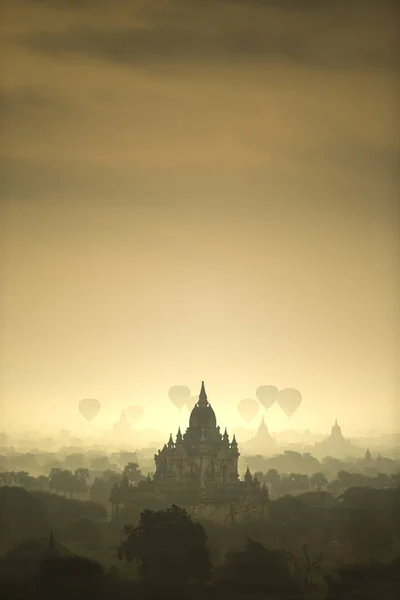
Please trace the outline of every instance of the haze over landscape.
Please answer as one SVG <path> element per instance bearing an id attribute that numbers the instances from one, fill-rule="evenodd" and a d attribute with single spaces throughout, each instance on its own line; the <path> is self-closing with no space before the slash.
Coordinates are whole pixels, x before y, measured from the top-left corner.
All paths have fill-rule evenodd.
<path id="1" fill-rule="evenodd" d="M 92 426 L 100 431 L 110 426 L 128 404 L 141 404 L 146 411 L 139 427 L 175 431 L 178 416 L 167 395 L 170 385 L 186 384 L 196 393 L 203 378 L 222 423 L 234 428 L 244 425 L 235 407 L 241 398 L 253 397 L 259 384 L 299 388 L 304 401 L 290 422 L 280 410 L 271 409 L 267 424 L 273 430 L 295 429 L 328 432 L 336 416 L 348 434 L 377 429 L 393 432 L 399 419 L 398 340 L 399 263 L 397 185 L 397 53 L 391 4 L 326 3 L 309 11 L 298 10 L 289 3 L 203 2 L 201 12 L 195 2 L 96 2 L 52 3 L 17 1 L 2 3 L 1 53 L 6 59 L 2 73 L 1 106 L 1 361 L 0 382 L 2 427 L 14 429 L 63 427 L 83 431 L 77 404 L 83 397 L 98 397 L 103 409 Z"/>
<path id="2" fill-rule="evenodd" d="M 400 271 L 398 2 L 387 0 L 0 0 L 0 598 L 7 600 L 245 600 L 264 598 L 279 600 L 398 600 L 400 596 L 400 420 L 399 341 Z"/>

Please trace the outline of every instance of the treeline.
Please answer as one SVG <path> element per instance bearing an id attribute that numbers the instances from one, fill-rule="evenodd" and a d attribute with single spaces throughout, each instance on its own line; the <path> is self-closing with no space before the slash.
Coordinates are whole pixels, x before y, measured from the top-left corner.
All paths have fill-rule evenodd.
<path id="1" fill-rule="evenodd" d="M 327 456 L 321 460 L 310 454 L 287 450 L 282 453 L 270 457 L 266 457 L 261 455 L 243 456 L 241 460 L 244 464 L 246 469 L 247 465 L 252 472 L 260 471 L 265 473 L 272 468 L 281 473 L 301 473 L 310 476 L 317 472 L 323 473 L 328 480 L 334 479 L 339 471 L 344 471 L 362 473 L 369 476 L 375 476 L 379 473 L 383 473 L 389 475 L 400 471 L 400 462 L 379 455 L 370 460 L 363 460 L 349 459 L 343 460 L 331 456 Z"/>
<path id="2" fill-rule="evenodd" d="M 122 472 L 126 464 L 130 462 L 138 463 L 142 472 L 146 475 L 154 471 L 154 454 L 158 452 L 156 448 L 149 448 L 134 452 L 126 451 L 112 452 L 108 454 L 98 449 L 83 451 L 77 448 L 63 448 L 56 453 L 48 452 L 31 452 L 23 453 L 10 449 L 2 448 L 0 452 L 0 472 L 10 471 L 15 472 L 26 472 L 35 477 L 42 475 L 48 476 L 51 470 L 56 468 L 73 472 L 77 469 L 84 468 L 88 469 L 94 478 L 104 471 Z M 318 472 L 322 472 L 329 481 L 335 478 L 339 471 L 356 472 L 375 477 L 379 473 L 383 473 L 389 476 L 400 471 L 400 462 L 383 456 L 377 456 L 369 462 L 362 460 L 351 459 L 343 460 L 328 456 L 320 460 L 309 453 L 302 453 L 289 450 L 282 453 L 269 457 L 259 455 L 249 456 L 241 456 L 239 462 L 239 469 L 244 473 L 248 465 L 252 473 L 259 471 L 265 473 L 273 468 L 280 473 L 300 473 L 310 476 Z"/>
<path id="3" fill-rule="evenodd" d="M 400 472 L 390 475 L 383 473 L 379 473 L 374 476 L 369 476 L 359 472 L 350 472 L 341 470 L 333 480 L 329 481 L 323 472 L 317 472 L 309 476 L 306 474 L 297 473 L 281 474 L 275 469 L 271 469 L 264 473 L 259 471 L 255 473 L 255 477 L 262 483 L 264 482 L 268 487 L 271 497 L 279 497 L 288 494 L 295 495 L 309 491 L 326 491 L 334 496 L 338 496 L 351 487 L 367 487 L 375 489 L 394 489 L 400 485 Z"/>
<path id="4" fill-rule="evenodd" d="M 31 491 L 48 491 L 66 496 L 87 499 L 109 506 L 109 500 L 112 489 L 115 484 L 119 485 L 125 476 L 130 485 L 134 485 L 146 479 L 136 462 L 129 462 L 120 472 L 109 469 L 100 472 L 81 467 L 73 470 L 58 468 L 53 468 L 48 476 L 42 475 L 35 477 L 24 471 L 8 471 L 0 473 L 0 486 L 19 486 Z M 323 472 L 317 472 L 309 476 L 301 473 L 280 473 L 275 469 L 271 469 L 264 473 L 258 470 L 254 475 L 260 482 L 266 484 L 271 498 L 278 498 L 288 494 L 296 495 L 308 492 L 318 492 L 325 491 L 336 497 L 340 496 L 343 492 L 352 487 L 366 487 L 376 489 L 394 489 L 400 485 L 400 471 L 389 476 L 383 472 L 371 477 L 359 472 L 351 472 L 340 470 L 335 478 L 329 481 Z"/>
<path id="5" fill-rule="evenodd" d="M 9 471 L 0 473 L 0 486 L 19 486 L 31 491 L 47 491 L 71 497 L 84 498 L 86 497 L 107 506 L 113 484 L 119 484 L 124 476 L 131 485 L 147 479 L 142 474 L 137 463 L 130 462 L 120 471 L 106 470 L 95 476 L 98 471 L 91 471 L 86 468 L 78 468 L 73 471 L 56 467 L 51 470 L 48 476 L 42 475 L 35 477 L 24 471 Z"/>
<path id="6" fill-rule="evenodd" d="M 0 453 L 0 471 L 25 471 L 36 477 L 40 475 L 48 475 L 52 469 L 58 469 L 74 471 L 79 468 L 87 468 L 92 472 L 97 473 L 108 470 L 117 471 L 121 471 L 127 463 L 132 462 L 140 463 L 141 467 L 146 470 L 149 467 L 154 468 L 154 457 L 150 450 L 145 455 L 134 452 L 125 451 L 113 452 L 107 455 L 105 452 L 88 450 L 84 452 L 73 449 L 64 448 L 57 452 L 28 452 L 24 453 L 18 452 L 12 449 L 2 449 L 2 453 Z"/>
<path id="7" fill-rule="evenodd" d="M 355 597 L 396 599 L 400 590 L 400 565 L 398 555 L 400 536 L 400 489 L 378 490 L 367 488 L 349 488 L 339 500 L 332 497 L 330 503 L 322 502 L 327 493 L 313 492 L 294 497 L 286 496 L 270 502 L 269 519 L 227 527 L 209 522 L 197 523 L 181 508 L 172 506 L 164 510 L 142 509 L 138 521 L 124 527 L 108 521 L 104 506 L 43 492 L 28 492 L 21 487 L 5 487 L 0 488 L 0 537 L 2 557 L 0 561 L 0 596 L 8 599 L 51 598 L 189 598 L 258 598 L 262 597 L 299 599 L 308 597 L 340 600 Z"/>

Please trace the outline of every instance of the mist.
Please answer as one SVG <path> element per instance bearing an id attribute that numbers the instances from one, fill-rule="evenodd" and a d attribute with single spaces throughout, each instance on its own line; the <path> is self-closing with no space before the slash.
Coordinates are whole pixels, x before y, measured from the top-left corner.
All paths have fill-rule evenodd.
<path id="1" fill-rule="evenodd" d="M 344 600 L 356 596 L 393 600 L 400 597 L 400 431 L 399 330 L 400 282 L 398 136 L 399 74 L 397 11 L 393 1 L 209 0 L 96 1 L 0 0 L 0 371 L 0 597 L 20 600 L 158 598 L 280 598 L 288 600 Z"/>

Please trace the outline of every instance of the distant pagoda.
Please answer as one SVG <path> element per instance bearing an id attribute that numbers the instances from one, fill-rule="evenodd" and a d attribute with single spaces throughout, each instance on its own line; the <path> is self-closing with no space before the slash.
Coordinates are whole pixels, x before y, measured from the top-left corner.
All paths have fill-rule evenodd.
<path id="1" fill-rule="evenodd" d="M 269 455 L 276 451 L 278 446 L 276 441 L 271 435 L 266 424 L 263 416 L 256 435 L 251 439 L 243 445 L 244 451 L 249 454 L 261 454 L 265 456 Z"/>
<path id="2" fill-rule="evenodd" d="M 353 445 L 351 441 L 343 436 L 341 427 L 339 425 L 337 419 L 331 429 L 331 433 L 329 437 L 322 441 L 315 444 L 315 449 L 318 453 L 322 453 L 327 456 L 343 456 L 357 455 L 360 453 L 360 449 Z"/>

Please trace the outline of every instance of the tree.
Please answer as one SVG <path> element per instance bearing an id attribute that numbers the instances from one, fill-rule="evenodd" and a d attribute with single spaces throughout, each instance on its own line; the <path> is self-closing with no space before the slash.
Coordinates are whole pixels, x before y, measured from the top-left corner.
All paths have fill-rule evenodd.
<path id="1" fill-rule="evenodd" d="M 306 474 L 296 473 L 292 473 L 290 476 L 293 482 L 294 488 L 297 491 L 305 491 L 309 490 L 310 486 L 309 478 Z"/>
<path id="2" fill-rule="evenodd" d="M 41 575 L 55 576 L 57 578 L 67 578 L 75 576 L 101 576 L 104 572 L 104 567 L 98 562 L 88 558 L 76 556 L 69 557 L 61 557 L 45 559 L 42 563 L 41 568 Z"/>
<path id="3" fill-rule="evenodd" d="M 387 489 L 391 487 L 391 481 L 390 476 L 384 473 L 377 473 L 377 474 L 373 479 L 373 487 L 377 489 Z"/>
<path id="4" fill-rule="evenodd" d="M 374 555 L 378 556 L 388 551 L 392 548 L 393 540 L 393 533 L 389 517 L 384 511 L 380 511 L 367 508 L 359 508 L 357 509 L 350 509 L 350 513 L 345 528 L 345 534 L 348 540 L 351 544 L 355 553 L 363 556 Z"/>
<path id="5" fill-rule="evenodd" d="M 4 472 L 0 473 L 0 487 L 5 486 L 11 486 L 15 484 L 15 473 L 13 472 Z"/>
<path id="6" fill-rule="evenodd" d="M 45 511 L 43 506 L 38 499 L 34 497 L 32 493 L 27 491 L 21 487 L 10 487 L 4 486 L 0 488 L 0 542 L 7 546 L 30 536 L 36 535 L 44 530 L 45 526 Z"/>
<path id="7" fill-rule="evenodd" d="M 101 456 L 103 457 L 97 457 L 93 459 L 92 460 L 90 464 L 91 469 L 99 471 L 104 471 L 110 468 L 110 464 L 109 457 L 105 456 Z"/>
<path id="8" fill-rule="evenodd" d="M 396 473 L 395 473 L 390 476 L 392 488 L 400 488 L 400 472 Z"/>
<path id="9" fill-rule="evenodd" d="M 66 456 L 65 461 L 65 466 L 70 469 L 73 470 L 81 468 L 85 465 L 86 460 L 86 456 L 84 454 L 80 453 L 76 453 Z"/>
<path id="10" fill-rule="evenodd" d="M 302 549 L 303 553 L 303 560 L 301 561 L 295 556 L 291 549 L 287 550 L 282 550 L 283 555 L 286 559 L 288 563 L 292 565 L 295 574 L 302 588 L 306 592 L 308 592 L 312 583 L 312 577 L 313 573 L 318 572 L 321 568 L 324 557 L 323 553 L 318 553 L 311 559 L 308 548 L 308 545 L 303 545 Z"/>
<path id="11" fill-rule="evenodd" d="M 346 600 L 358 598 L 368 600 L 379 599 L 392 599 L 400 597 L 400 559 L 397 558 L 388 563 L 384 563 L 374 562 L 370 564 L 360 564 L 348 565 L 340 567 L 335 576 L 330 575 L 325 576 L 325 580 L 328 588 L 327 593 L 327 600 Z"/>
<path id="12" fill-rule="evenodd" d="M 100 563 L 90 559 L 78 556 L 67 557 L 47 558 L 42 561 L 40 568 L 40 577 L 39 581 L 41 592 L 40 597 L 44 597 L 49 598 L 57 598 L 57 600 L 69 600 L 73 598 L 86 598 L 84 599 L 111 597 L 108 593 L 104 594 L 104 588 L 107 584 L 107 580 L 104 575 L 104 569 Z"/>
<path id="13" fill-rule="evenodd" d="M 363 474 L 359 473 L 351 473 L 344 470 L 340 470 L 337 475 L 337 479 L 342 490 L 343 491 L 350 487 L 360 486 L 364 486 L 366 478 Z"/>
<path id="14" fill-rule="evenodd" d="M 136 562 L 139 568 L 139 577 L 145 581 L 154 581 L 185 584 L 191 581 L 202 583 L 209 579 L 211 572 L 211 565 L 207 543 L 208 538 L 202 526 L 191 518 L 185 510 L 173 504 L 169 509 L 159 511 L 145 510 L 141 513 L 138 527 L 128 526 L 124 527 L 126 538 L 118 548 L 118 555 L 120 559 L 129 563 Z"/>
<path id="15" fill-rule="evenodd" d="M 324 473 L 320 472 L 316 472 L 311 476 L 310 481 L 311 486 L 318 491 L 320 491 L 327 486 L 328 482 L 328 481 Z"/>
<path id="16" fill-rule="evenodd" d="M 289 495 L 285 495 L 272 502 L 270 507 L 271 521 L 276 523 L 283 527 L 298 527 L 301 522 L 307 522 L 309 515 L 313 512 L 312 509 L 296 497 Z"/>
<path id="17" fill-rule="evenodd" d="M 144 480 L 144 478 L 140 471 L 139 466 L 137 463 L 133 462 L 129 462 L 125 467 L 123 471 L 123 476 L 126 477 L 130 485 L 131 485 L 140 481 Z"/>
<path id="18" fill-rule="evenodd" d="M 121 451 L 117 460 L 121 465 L 125 465 L 129 463 L 137 463 L 138 459 L 137 454 L 136 452 L 122 451 Z"/>
<path id="19" fill-rule="evenodd" d="M 88 484 L 89 474 L 89 470 L 85 468 L 77 468 L 74 473 L 75 485 L 75 491 L 78 496 L 87 492 L 89 488 Z"/>
<path id="20" fill-rule="evenodd" d="M 49 487 L 50 491 L 54 491 L 64 493 L 65 496 L 68 492 L 71 496 L 74 490 L 75 479 L 71 471 L 67 470 L 63 470 L 60 468 L 53 468 L 50 473 L 49 478 Z"/>
<path id="21" fill-rule="evenodd" d="M 119 485 L 122 476 L 114 471 L 108 470 L 102 473 L 100 477 L 96 477 L 93 483 L 90 488 L 90 499 L 95 502 L 98 502 L 106 506 L 109 506 L 109 501 L 112 489 L 115 484 Z"/>
<path id="22" fill-rule="evenodd" d="M 26 471 L 17 471 L 19 472 L 15 473 L 14 480 L 16 485 L 23 487 L 26 489 L 31 489 L 34 487 L 35 481 L 34 477 L 30 476 L 28 472 Z"/>
<path id="23" fill-rule="evenodd" d="M 57 529 L 67 526 L 68 522 L 84 517 L 90 518 L 94 521 L 103 520 L 107 517 L 107 510 L 103 505 L 88 501 L 83 501 L 49 493 L 43 492 L 32 492 L 32 495 L 39 500 L 46 510 L 48 522 L 51 527 Z"/>
<path id="24" fill-rule="evenodd" d="M 258 482 L 262 484 L 264 481 L 264 475 L 262 471 L 257 471 L 256 473 L 255 471 L 254 477 Z"/>
<path id="25" fill-rule="evenodd" d="M 281 597 L 284 593 L 286 597 L 295 597 L 299 599 L 298 588 L 290 572 L 285 560 L 279 551 L 272 551 L 267 549 L 260 543 L 248 539 L 243 550 L 230 551 L 226 555 L 225 563 L 217 571 L 216 576 L 217 586 L 222 584 L 228 588 L 237 590 L 247 596 L 247 594 L 258 597 Z"/>
<path id="26" fill-rule="evenodd" d="M 97 524 L 92 519 L 85 517 L 81 517 L 69 523 L 67 527 L 68 538 L 73 541 L 85 544 L 101 544 L 102 533 Z"/>
<path id="27" fill-rule="evenodd" d="M 287 494 L 293 494 L 297 492 L 307 491 L 309 488 L 309 480 L 307 475 L 298 473 L 290 473 L 292 474 L 282 477 L 279 484 L 279 489 L 280 493 Z"/>
<path id="28" fill-rule="evenodd" d="M 281 477 L 280 475 L 276 469 L 269 469 L 264 478 L 265 483 L 269 486 L 270 489 L 272 494 L 276 494 L 276 492 L 278 488 L 280 483 Z"/>
<path id="29" fill-rule="evenodd" d="M 49 479 L 47 476 L 41 475 L 36 478 L 36 488 L 42 491 L 48 488 L 49 484 Z"/>

